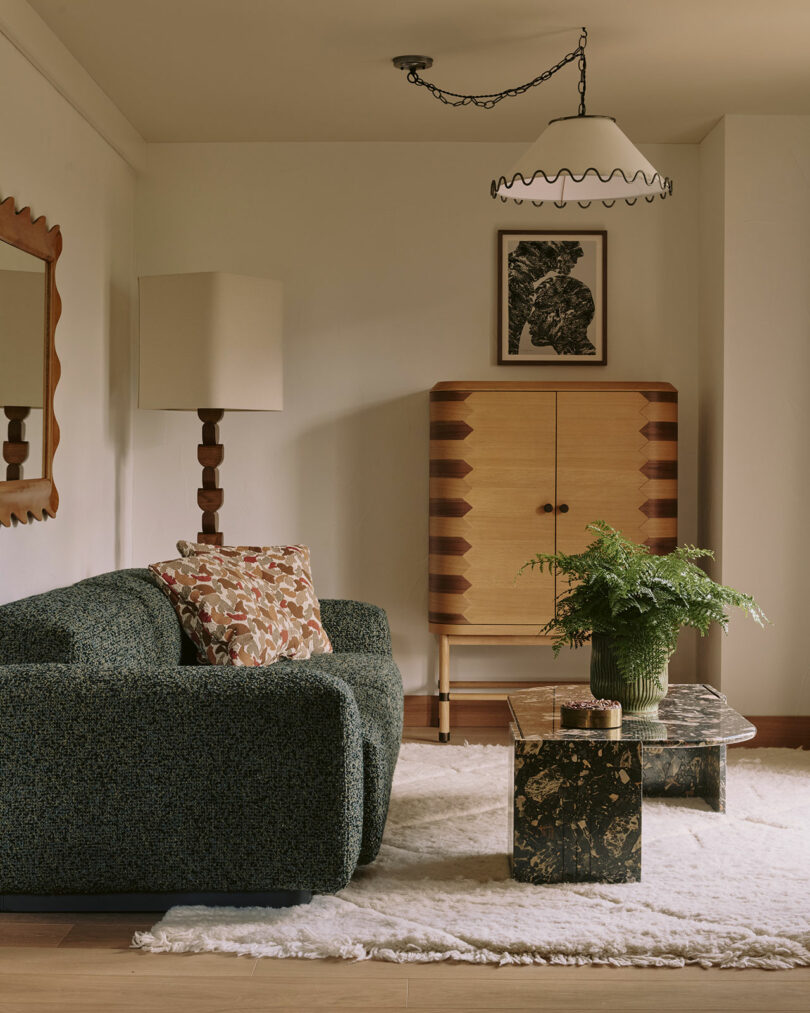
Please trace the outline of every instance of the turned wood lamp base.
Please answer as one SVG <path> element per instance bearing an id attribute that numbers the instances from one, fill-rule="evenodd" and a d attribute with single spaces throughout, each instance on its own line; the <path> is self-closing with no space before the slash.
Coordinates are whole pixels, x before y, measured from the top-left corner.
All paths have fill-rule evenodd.
<path id="1" fill-rule="evenodd" d="M 201 530 L 196 537 L 198 542 L 216 546 L 223 546 L 223 534 L 218 529 L 218 511 L 222 506 L 225 494 L 218 484 L 218 467 L 222 464 L 224 457 L 224 446 L 219 442 L 218 423 L 223 419 L 224 409 L 198 409 L 197 414 L 202 423 L 202 443 L 198 445 L 198 461 L 202 468 L 202 485 L 197 492 L 197 502 L 202 514 Z"/>
<path id="2" fill-rule="evenodd" d="M 6 481 L 20 481 L 23 477 L 23 464 L 27 460 L 29 449 L 29 444 L 25 437 L 25 421 L 29 414 L 31 408 L 24 406 L 5 406 L 4 413 L 8 422 L 8 439 L 3 442 L 2 449 L 3 459 L 6 464 Z"/>

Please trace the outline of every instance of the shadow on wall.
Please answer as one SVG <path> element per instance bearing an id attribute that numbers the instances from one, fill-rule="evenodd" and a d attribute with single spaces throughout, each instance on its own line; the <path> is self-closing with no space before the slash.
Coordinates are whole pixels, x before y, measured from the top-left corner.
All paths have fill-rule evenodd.
<path id="1" fill-rule="evenodd" d="M 130 290 L 116 284 L 111 284 L 108 291 L 107 319 L 108 347 L 108 382 L 107 431 L 114 454 L 114 487 L 115 505 L 114 556 L 115 566 L 120 568 L 126 564 L 128 555 L 129 521 L 131 507 L 130 446 L 133 400 L 133 369 L 137 371 L 137 364 L 133 364 L 131 334 L 133 330 L 132 313 L 133 303 Z"/>
<path id="2" fill-rule="evenodd" d="M 298 515 L 302 532 L 313 532 L 309 542 L 317 549 L 319 582 L 326 595 L 370 601 L 386 609 L 390 619 L 396 657 L 409 669 L 418 657 L 423 670 L 431 652 L 427 633 L 428 479 L 428 392 L 420 392 L 365 407 L 305 431 L 298 439 L 294 457 L 305 465 L 297 470 Z"/>

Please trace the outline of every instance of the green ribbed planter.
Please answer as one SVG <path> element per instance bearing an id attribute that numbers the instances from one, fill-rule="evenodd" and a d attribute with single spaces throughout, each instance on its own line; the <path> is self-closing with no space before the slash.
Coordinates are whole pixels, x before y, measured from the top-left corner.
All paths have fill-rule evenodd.
<path id="1" fill-rule="evenodd" d="M 603 634 L 593 634 L 590 673 L 590 690 L 596 699 L 612 699 L 621 703 L 623 712 L 632 715 L 655 716 L 658 712 L 658 703 L 666 696 L 668 687 L 668 671 L 666 667 L 660 677 L 660 688 L 655 678 L 645 678 L 632 682 L 624 681 L 618 671 L 610 638 Z"/>

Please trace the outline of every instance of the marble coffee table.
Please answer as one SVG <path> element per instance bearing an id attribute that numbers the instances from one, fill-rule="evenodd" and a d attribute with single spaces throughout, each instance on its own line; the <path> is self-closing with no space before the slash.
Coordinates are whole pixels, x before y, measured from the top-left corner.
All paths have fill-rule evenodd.
<path id="1" fill-rule="evenodd" d="M 588 684 L 577 683 L 529 689 L 509 695 L 514 756 L 510 835 L 513 879 L 535 883 L 598 881 L 610 883 L 640 881 L 642 796 L 680 797 L 700 796 L 716 811 L 725 812 L 726 745 L 752 738 L 757 729 L 728 705 L 725 696 L 707 684 L 671 684 L 656 718 L 624 716 L 620 729 L 569 729 L 560 727 L 560 705 L 569 700 L 591 698 Z"/>

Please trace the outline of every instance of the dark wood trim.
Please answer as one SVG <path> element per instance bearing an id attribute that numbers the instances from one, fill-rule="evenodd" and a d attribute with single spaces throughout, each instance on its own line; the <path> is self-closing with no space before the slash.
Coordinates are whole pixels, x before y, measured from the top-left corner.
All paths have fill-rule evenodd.
<path id="1" fill-rule="evenodd" d="M 644 544 L 648 546 L 653 554 L 660 555 L 664 555 L 673 551 L 677 546 L 677 536 L 659 536 L 649 538 L 645 540 Z"/>
<path id="2" fill-rule="evenodd" d="M 59 428 L 54 415 L 54 393 L 60 377 L 61 368 L 55 348 L 55 329 L 61 314 L 61 299 L 55 282 L 55 267 L 62 250 L 62 236 L 58 224 L 49 230 L 44 217 L 33 219 L 29 206 L 17 211 L 14 197 L 7 197 L 0 205 L 0 240 L 45 262 L 45 306 L 43 335 L 44 347 L 43 404 L 43 443 L 42 478 L 30 480 L 19 478 L 0 482 L 0 525 L 10 526 L 15 519 L 22 523 L 55 516 L 60 501 L 53 477 L 53 458 L 59 443 Z"/>
<path id="3" fill-rule="evenodd" d="M 433 555 L 458 556 L 463 556 L 472 548 L 471 544 L 461 536 L 429 536 L 429 553 Z"/>
<path id="4" fill-rule="evenodd" d="M 757 728 L 757 735 L 752 739 L 738 745 L 745 747 L 781 747 L 810 749 L 810 715 L 779 715 L 777 716 L 749 716 L 745 718 Z"/>
<path id="5" fill-rule="evenodd" d="M 458 574 L 441 574 L 429 573 L 429 591 L 441 594 L 464 594 L 471 586 L 470 582 L 463 576 Z"/>
<path id="6" fill-rule="evenodd" d="M 642 435 L 652 442 L 676 442 L 678 435 L 678 426 L 677 422 L 660 421 L 648 421 L 640 431 Z"/>
<path id="7" fill-rule="evenodd" d="M 468 620 L 462 615 L 454 613 L 447 613 L 431 611 L 428 613 L 429 623 L 441 625 L 469 625 Z"/>
<path id="8" fill-rule="evenodd" d="M 450 700 L 451 727 L 465 726 L 472 727 L 506 727 L 511 719 L 508 704 L 503 700 L 483 701 L 468 701 Z M 405 695 L 404 722 L 405 727 L 438 727 L 438 697 L 434 695 Z"/>
<path id="9" fill-rule="evenodd" d="M 777 716 L 746 716 L 747 720 L 757 727 L 757 736 L 738 745 L 734 748 L 754 748 L 773 747 L 810 749 L 810 716 L 781 715 Z M 450 701 L 451 717 L 451 726 L 486 727 L 508 727 L 511 717 L 507 702 L 502 700 L 473 700 L 467 701 L 455 699 Z M 436 695 L 409 694 L 405 696 L 404 713 L 404 723 L 406 727 L 438 726 L 438 700 Z"/>
<path id="10" fill-rule="evenodd" d="M 430 422 L 430 439 L 439 441 L 456 440 L 465 440 L 473 430 L 467 423 L 461 420 L 438 420 Z"/>
<path id="11" fill-rule="evenodd" d="M 648 460 L 640 470 L 645 477 L 652 480 L 676 480 L 678 476 L 678 464 L 677 460 Z"/>
<path id="12" fill-rule="evenodd" d="M 649 518 L 677 518 L 678 514 L 677 508 L 678 504 L 677 499 L 649 499 L 639 509 Z"/>
<path id="13" fill-rule="evenodd" d="M 641 392 L 648 402 L 677 402 L 678 398 L 677 392 L 673 391 L 649 390 L 642 390 Z"/>
<path id="14" fill-rule="evenodd" d="M 429 512 L 430 516 L 443 517 L 463 517 L 472 509 L 471 505 L 461 498 L 431 498 L 429 501 Z"/>
<path id="15" fill-rule="evenodd" d="M 463 460 L 447 460 L 435 459 L 430 461 L 430 477 L 443 478 L 463 478 L 473 470 L 472 466 Z"/>
<path id="16" fill-rule="evenodd" d="M 438 402 L 454 402 L 465 401 L 470 395 L 470 391 L 444 390 L 439 390 L 435 389 L 430 391 L 430 400 Z"/>

